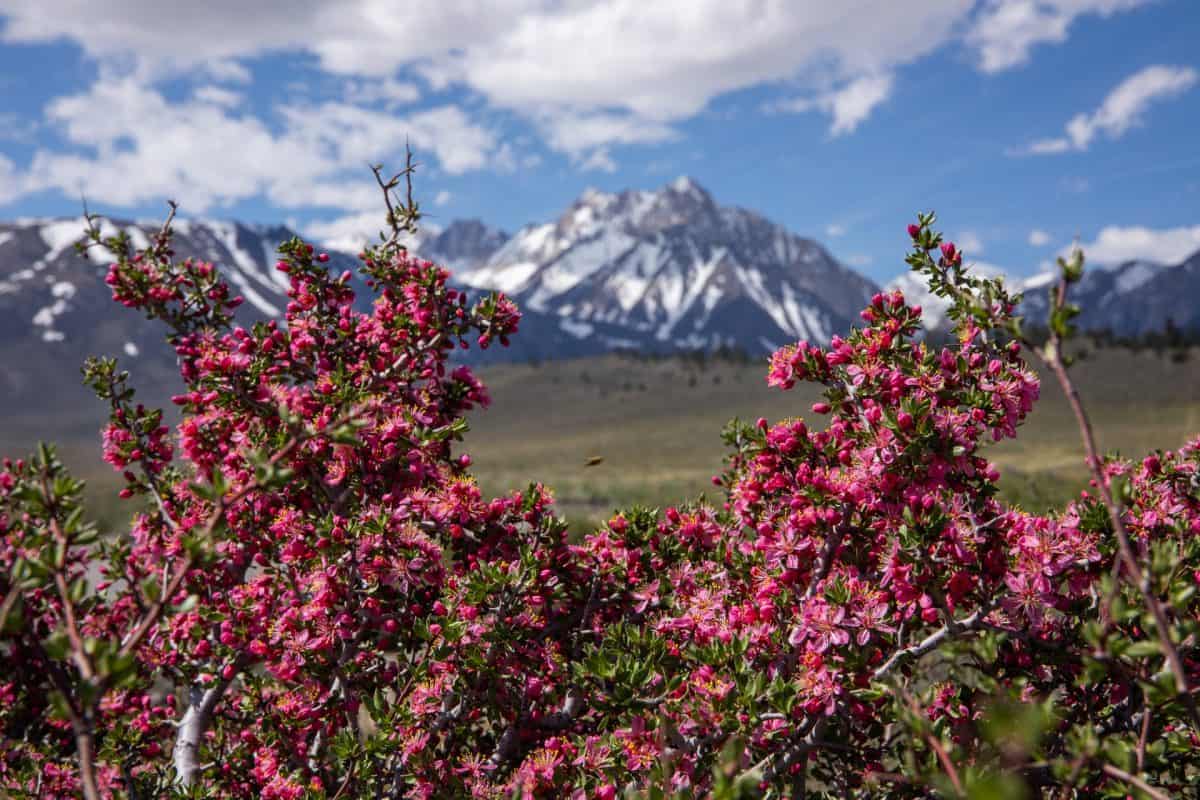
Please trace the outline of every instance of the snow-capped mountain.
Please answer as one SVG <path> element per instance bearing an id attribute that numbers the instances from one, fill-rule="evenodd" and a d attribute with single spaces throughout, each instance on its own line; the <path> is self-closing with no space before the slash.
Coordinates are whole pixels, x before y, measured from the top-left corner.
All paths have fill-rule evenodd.
<path id="1" fill-rule="evenodd" d="M 85 259 L 73 246 L 84 237 L 85 220 L 74 218 L 0 223 L 0 395 L 5 409 L 26 403 L 71 405 L 87 395 L 79 379 L 79 367 L 88 355 L 117 355 L 143 377 L 138 382 L 171 383 L 175 374 L 173 355 L 165 345 L 163 327 L 113 303 L 110 289 L 102 282 L 113 255 L 101 248 L 92 248 Z M 238 313 L 243 324 L 281 316 L 286 305 L 287 277 L 274 270 L 277 246 L 296 234 L 282 226 L 260 227 L 221 221 L 176 220 L 173 244 L 178 257 L 198 257 L 218 264 L 233 288 L 246 299 Z M 159 229 L 159 224 L 105 219 L 100 226 L 107 236 L 124 229 L 136 246 L 144 246 Z M 331 265 L 341 270 L 352 266 L 355 258 L 334 252 Z"/>
<path id="2" fill-rule="evenodd" d="M 565 358 L 627 348 L 658 352 L 730 346 L 760 353 L 799 338 L 825 342 L 834 333 L 848 328 L 875 288 L 871 282 L 838 263 L 822 246 L 744 209 L 719 206 L 693 179 L 681 178 L 655 191 L 586 192 L 555 221 L 525 227 L 511 237 L 474 219 L 425 230 L 410 241 L 413 252 L 451 267 L 457 282 L 475 292 L 501 288 L 514 296 L 524 313 L 521 333 L 508 351 L 496 347 L 482 355 L 489 360 Z M 88 395 L 78 383 L 78 367 L 88 355 L 120 354 L 140 384 L 174 385 L 174 365 L 160 326 L 112 303 L 103 279 L 111 255 L 95 248 L 84 258 L 72 247 L 83 235 L 84 220 L 78 218 L 0 222 L 0 391 L 6 408 L 27 404 L 75 406 Z M 273 269 L 278 245 L 295 234 L 286 228 L 186 219 L 176 221 L 174 247 L 178 257 L 198 257 L 216 263 L 246 301 L 239 313 L 243 324 L 280 316 L 286 304 L 287 278 Z M 105 233 L 125 230 L 137 246 L 146 243 L 160 223 L 104 220 Z M 334 269 L 353 268 L 355 257 L 331 250 Z"/>
<path id="3" fill-rule="evenodd" d="M 1125 262 L 1109 268 L 1087 267 L 1081 281 L 1071 289 L 1071 300 L 1083 309 L 1075 323 L 1083 330 L 1106 330 L 1120 337 L 1136 337 L 1163 330 L 1169 320 L 1182 331 L 1200 334 L 1200 250 L 1180 263 L 1167 265 L 1141 260 Z M 1048 290 L 1057 276 L 1051 273 L 1025 280 L 1022 313 L 1032 322 L 1045 321 L 1048 302 Z"/>
<path id="4" fill-rule="evenodd" d="M 1142 260 L 1129 261 L 1112 266 L 1088 266 L 1080 283 L 1071 288 L 1071 301 L 1081 307 L 1082 312 L 1075 322 L 1080 329 L 1087 331 L 1108 331 L 1119 337 L 1138 337 L 1164 330 L 1168 319 L 1181 331 L 1200 334 L 1200 250 L 1179 264 L 1168 265 Z M 1030 325 L 1046 325 L 1050 291 L 1057 281 L 1057 271 L 1049 271 L 1023 278 L 1009 276 L 997 268 L 984 264 L 974 264 L 970 269 L 988 277 L 1004 277 L 1010 289 L 1023 295 L 1020 311 Z M 932 294 L 921 276 L 909 271 L 889 282 L 888 287 L 902 290 L 908 302 L 923 305 L 923 321 L 928 329 L 942 329 L 948 324 L 945 314 L 949 302 Z"/>
<path id="5" fill-rule="evenodd" d="M 419 234 L 411 249 L 422 257 L 448 266 L 452 265 L 456 275 L 479 268 L 498 250 L 507 243 L 510 237 L 505 232 L 487 225 L 478 219 L 452 221 L 445 229 L 432 229 L 423 235 Z"/>
<path id="6" fill-rule="evenodd" d="M 555 221 L 524 227 L 480 265 L 457 272 L 459 280 L 474 288 L 505 290 L 525 310 L 545 315 L 580 348 L 591 351 L 623 347 L 662 351 L 730 346 L 761 353 L 798 338 L 826 342 L 834 333 L 848 328 L 875 289 L 874 284 L 836 261 L 819 243 L 796 235 L 748 210 L 721 206 L 695 181 L 685 176 L 656 191 L 626 191 L 615 195 L 588 189 Z"/>

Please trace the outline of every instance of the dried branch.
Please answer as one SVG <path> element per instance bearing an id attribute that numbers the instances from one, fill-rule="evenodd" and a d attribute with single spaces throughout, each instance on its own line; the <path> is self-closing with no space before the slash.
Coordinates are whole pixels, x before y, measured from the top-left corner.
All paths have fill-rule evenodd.
<path id="1" fill-rule="evenodd" d="M 1175 645 L 1170 636 L 1170 623 L 1163 605 L 1150 587 L 1148 574 L 1143 573 L 1133 549 L 1118 502 L 1114 496 L 1099 453 L 1090 419 L 1084 407 L 1078 390 L 1069 376 L 1062 352 L 1063 344 L 1062 334 L 1051 326 L 1050 340 L 1045 348 L 1033 348 L 1053 373 L 1067 398 L 1078 425 L 1085 451 L 1086 460 L 1107 510 L 1117 539 L 1120 561 L 1141 595 L 1144 603 L 1154 618 L 1159 642 L 1176 683 L 1177 692 L 1181 695 L 1196 728 L 1200 730 L 1200 711 L 1191 692 L 1183 662 Z M 1054 292 L 1054 310 L 1061 312 L 1066 306 L 1069 281 L 1064 271 Z"/>

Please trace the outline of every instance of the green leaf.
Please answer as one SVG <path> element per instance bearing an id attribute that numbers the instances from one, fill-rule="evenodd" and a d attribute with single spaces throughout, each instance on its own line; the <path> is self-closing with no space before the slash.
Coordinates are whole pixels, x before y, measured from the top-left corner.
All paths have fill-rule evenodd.
<path id="1" fill-rule="evenodd" d="M 1161 648 L 1159 642 L 1155 640 L 1144 640 L 1133 643 L 1125 650 L 1124 655 L 1131 658 L 1141 658 L 1155 656 L 1161 654 Z"/>

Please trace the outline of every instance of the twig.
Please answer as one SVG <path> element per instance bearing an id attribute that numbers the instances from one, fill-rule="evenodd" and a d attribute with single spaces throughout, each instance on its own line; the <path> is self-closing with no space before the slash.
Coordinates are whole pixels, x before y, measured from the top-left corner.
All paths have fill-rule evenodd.
<path id="1" fill-rule="evenodd" d="M 898 666 L 906 662 L 920 657 L 932 651 L 949 639 L 962 633 L 972 631 L 982 627 L 983 621 L 991 610 L 991 606 L 987 605 L 980 608 L 970 615 L 960 620 L 949 620 L 943 627 L 932 633 L 915 645 L 896 651 L 888 660 L 874 671 L 871 678 L 876 681 L 880 680 Z"/>
<path id="2" fill-rule="evenodd" d="M 100 800 L 101 796 L 99 790 L 95 767 L 94 737 L 88 720 L 78 718 L 73 721 L 77 750 L 77 757 L 80 773 L 80 779 L 84 796 L 88 800 Z"/>
<path id="3" fill-rule="evenodd" d="M 155 239 L 155 254 L 161 257 L 160 251 L 165 249 L 168 245 L 171 233 L 171 226 L 176 215 L 178 207 L 178 203 L 172 199 L 168 199 L 167 203 L 169 207 L 169 211 Z"/>
<path id="4" fill-rule="evenodd" d="M 1151 708 L 1147 706 L 1143 715 L 1141 728 L 1136 755 L 1136 761 L 1138 772 L 1142 772 L 1144 769 L 1145 756 L 1152 715 Z"/>
<path id="5" fill-rule="evenodd" d="M 834 557 L 843 537 L 842 526 L 838 525 L 829 534 L 825 542 L 815 570 L 804 595 L 806 600 L 814 595 L 820 582 L 828 575 L 833 565 Z"/>
<path id="6" fill-rule="evenodd" d="M 71 542 L 59 522 L 57 516 L 57 505 L 54 501 L 54 495 L 49 484 L 49 477 L 44 471 L 41 477 L 42 490 L 48 506 L 49 522 L 51 532 L 59 546 L 58 557 L 55 562 L 54 581 L 62 606 L 67 635 L 73 660 L 85 680 L 91 681 L 95 675 L 93 664 L 85 648 L 79 629 L 76 612 L 64 571 L 65 567 L 65 559 Z"/>
<path id="7" fill-rule="evenodd" d="M 1133 775 L 1110 764 L 1105 763 L 1101 768 L 1104 774 L 1133 786 L 1149 795 L 1156 800 L 1171 800 L 1170 795 L 1163 791 L 1154 787 L 1138 776 Z"/>
<path id="8" fill-rule="evenodd" d="M 1200 712 L 1191 693 L 1185 669 L 1177 648 L 1170 638 L 1170 624 L 1162 604 L 1150 588 L 1148 574 L 1144 575 L 1135 556 L 1119 507 L 1103 469 L 1090 419 L 1084 407 L 1078 390 L 1069 376 L 1062 355 L 1063 336 L 1052 327 L 1048 346 L 1033 349 L 1053 373 L 1065 394 L 1076 419 L 1084 446 L 1087 464 L 1094 478 L 1113 525 L 1117 540 L 1120 559 L 1155 620 L 1156 631 L 1169 667 L 1175 679 L 1177 691 L 1183 698 L 1194 725 L 1200 730 Z M 1059 280 L 1054 297 L 1055 310 L 1060 311 L 1066 306 L 1068 281 L 1065 275 Z"/>
<path id="9" fill-rule="evenodd" d="M 955 766 L 944 746 L 932 732 L 925 732 L 924 739 L 935 754 L 959 796 L 965 796 L 964 788 Z M 900 687 L 900 694 L 912 713 L 919 719 L 924 717 L 924 713 L 917 700 L 906 690 Z"/>
<path id="10" fill-rule="evenodd" d="M 413 159 L 413 152 L 406 142 L 406 155 L 405 168 L 388 179 L 383 178 L 382 165 L 370 165 L 376 181 L 382 192 L 388 213 L 387 218 L 392 233 L 385 242 L 385 247 L 397 243 L 401 234 L 414 231 L 417 216 L 413 193 L 412 176 L 418 165 Z M 406 180 L 406 203 L 398 208 L 390 192 L 398 185 L 401 178 Z"/>

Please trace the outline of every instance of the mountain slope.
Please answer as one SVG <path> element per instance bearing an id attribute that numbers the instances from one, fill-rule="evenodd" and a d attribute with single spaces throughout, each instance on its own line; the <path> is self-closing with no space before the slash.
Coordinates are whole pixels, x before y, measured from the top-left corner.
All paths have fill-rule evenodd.
<path id="1" fill-rule="evenodd" d="M 85 259 L 74 247 L 85 231 L 85 220 L 78 218 L 0 223 L 0 398 L 0 411 L 10 413 L 27 409 L 50 412 L 59 406 L 70 409 L 90 394 L 80 384 L 79 368 L 88 355 L 116 355 L 137 373 L 140 384 L 162 386 L 175 381 L 174 355 L 164 342 L 164 327 L 112 302 L 110 289 L 102 282 L 113 255 L 102 248 L 92 248 Z M 288 280 L 274 269 L 276 246 L 295 235 L 284 227 L 258 227 L 226 222 L 183 220 L 175 222 L 173 245 L 178 258 L 195 257 L 217 263 L 230 284 L 246 301 L 238 312 L 242 325 L 281 316 L 287 302 Z M 144 246 L 158 230 L 158 224 L 105 219 L 99 224 L 107 236 L 124 229 L 136 246 Z M 333 252 L 330 267 L 348 269 L 357 259 Z"/>
<path id="2" fill-rule="evenodd" d="M 453 220 L 445 229 L 431 229 L 428 234 L 420 236 L 412 249 L 422 257 L 440 264 L 453 265 L 456 272 L 475 270 L 510 239 L 507 233 L 487 225 L 477 219 Z"/>
<path id="3" fill-rule="evenodd" d="M 1089 266 L 1080 282 L 1071 288 L 1071 300 L 1083 310 L 1075 322 L 1083 331 L 1108 331 L 1119 337 L 1139 337 L 1163 331 L 1169 321 L 1180 330 L 1190 334 L 1200 334 L 1200 259 L 1199 250 L 1179 264 L 1168 265 L 1142 260 L 1129 261 L 1109 267 Z M 1057 272 L 1046 272 L 1026 278 L 1007 278 L 1008 287 L 1023 294 L 1020 312 L 1032 325 L 1044 325 L 1048 314 L 1049 292 L 1057 280 Z M 900 289 L 909 302 L 923 305 L 925 327 L 939 330 L 948 324 L 945 313 L 948 303 L 932 294 L 921 277 L 909 271 L 888 283 L 889 288 Z M 975 265 L 972 269 L 989 277 L 1005 277 L 1003 272 L 987 265 Z"/>
<path id="4" fill-rule="evenodd" d="M 522 229 L 478 267 L 460 273 L 459 279 L 473 287 L 508 291 L 524 309 L 549 315 L 584 347 L 617 346 L 662 351 L 730 346 L 763 353 L 795 338 L 826 342 L 833 333 L 848 328 L 875 289 L 873 283 L 836 262 L 818 243 L 795 235 L 749 210 L 718 206 L 709 193 L 686 176 L 656 191 L 586 192 L 555 221 Z"/>
<path id="5" fill-rule="evenodd" d="M 657 190 L 611 194 L 588 190 L 554 222 L 528 226 L 511 237 L 476 220 L 457 221 L 442 229 L 429 228 L 411 240 L 415 253 L 455 269 L 457 282 L 476 294 L 498 288 L 512 294 L 524 312 L 521 332 L 511 347 L 466 356 L 479 361 L 567 358 L 624 349 L 658 352 L 733 347 L 760 354 L 796 338 L 823 341 L 851 325 L 876 286 L 837 262 L 824 248 L 748 210 L 721 206 L 695 180 L 681 178 Z M 93 249 L 85 259 L 73 250 L 85 227 L 82 219 L 0 222 L 0 385 L 7 409 L 36 402 L 72 406 L 87 394 L 78 384 L 78 367 L 89 354 L 117 354 L 154 385 L 174 384 L 173 356 L 163 343 L 161 328 L 112 303 L 103 279 L 111 254 Z M 278 244 L 294 235 L 289 229 L 200 220 L 179 220 L 175 226 L 176 257 L 196 257 L 215 262 L 246 301 L 239 312 L 242 325 L 281 316 L 287 302 L 287 278 L 273 269 Z M 125 230 L 138 246 L 157 232 L 158 224 L 103 219 L 105 233 Z M 354 268 L 356 258 L 331 250 L 332 269 Z M 371 293 L 362 291 L 362 304 L 370 303 Z"/>
<path id="6" fill-rule="evenodd" d="M 1110 268 L 1090 268 L 1085 270 L 1083 278 L 1071 291 L 1071 300 L 1083 309 L 1075 323 L 1083 330 L 1106 330 L 1120 337 L 1137 337 L 1164 330 L 1168 320 L 1180 329 L 1193 334 L 1200 333 L 1200 250 L 1179 264 L 1166 265 L 1145 261 L 1129 261 Z M 1022 311 L 1030 321 L 1042 321 L 1046 318 L 1049 288 L 1055 276 L 1043 275 L 1025 281 Z"/>

